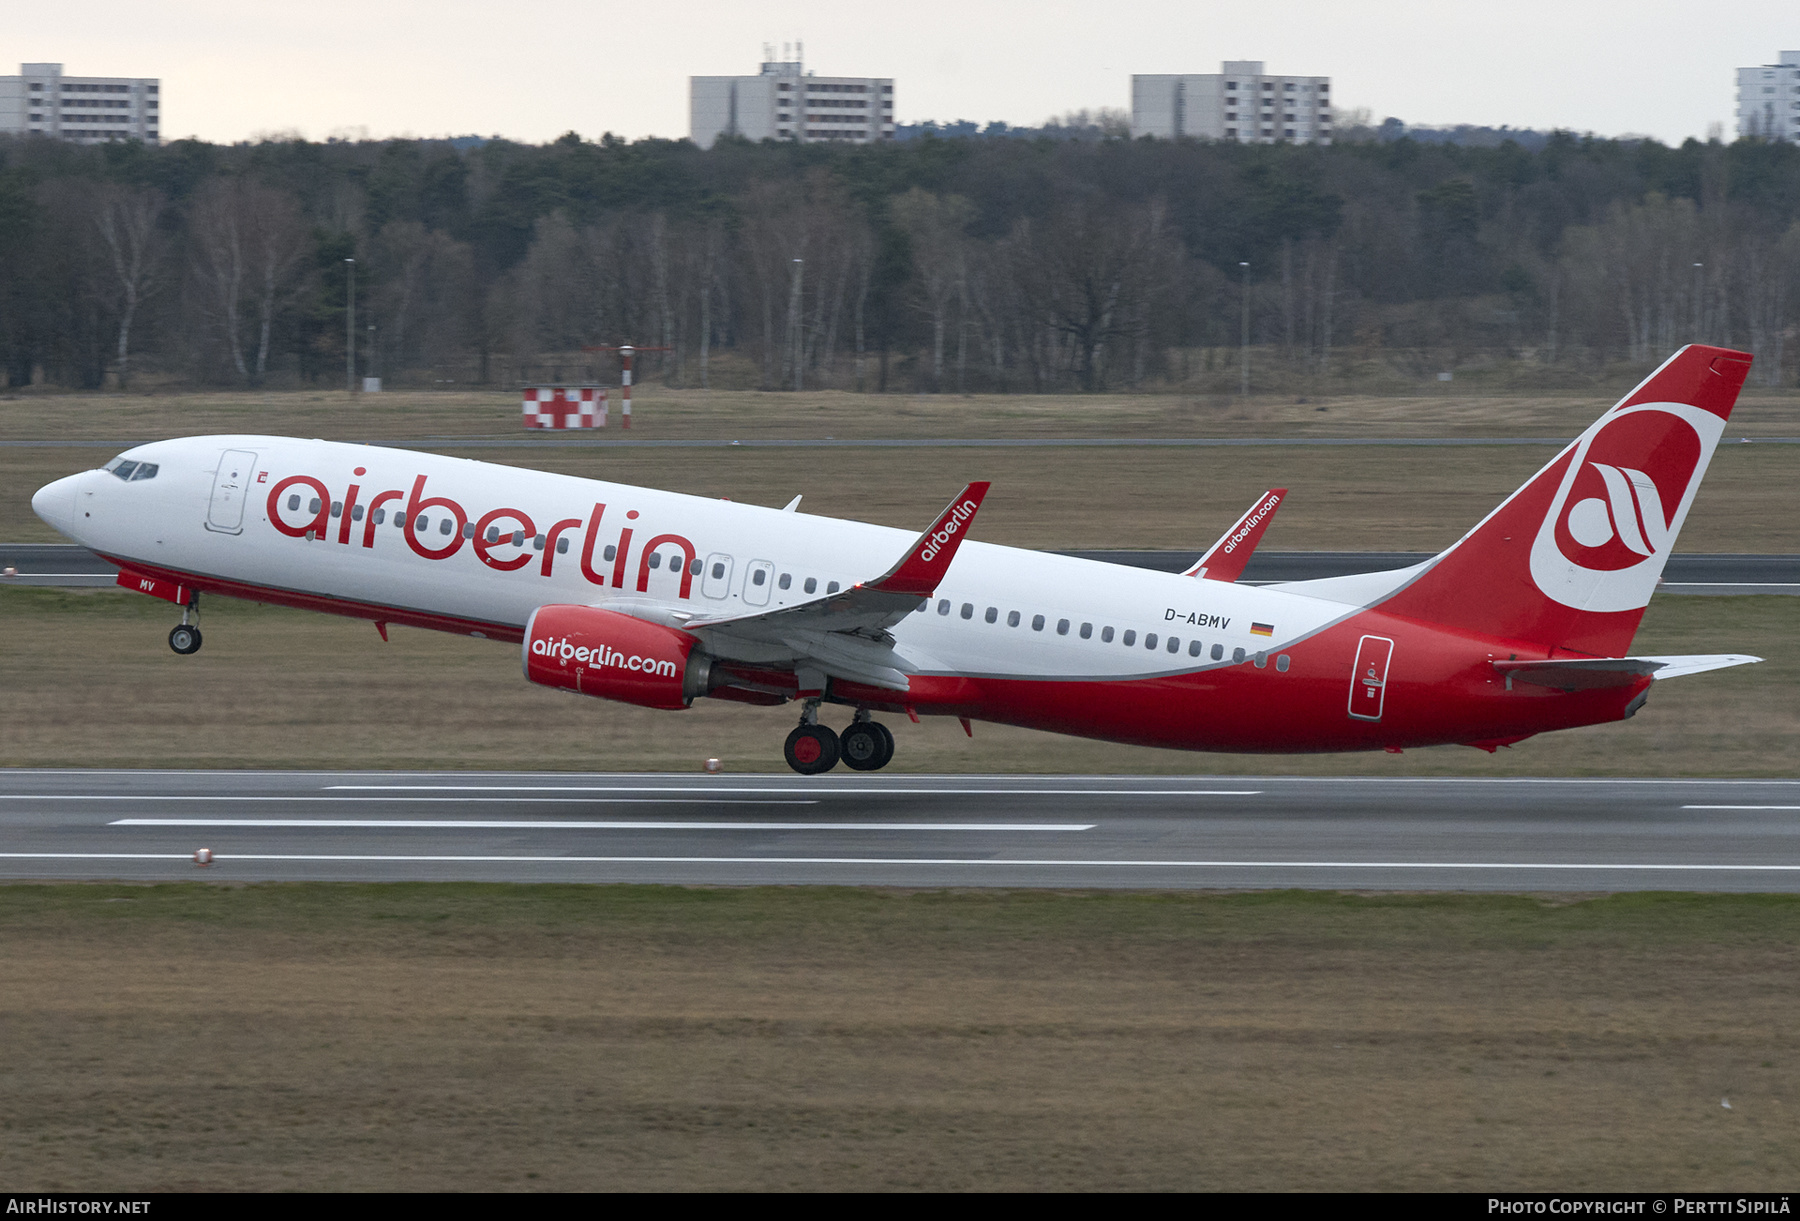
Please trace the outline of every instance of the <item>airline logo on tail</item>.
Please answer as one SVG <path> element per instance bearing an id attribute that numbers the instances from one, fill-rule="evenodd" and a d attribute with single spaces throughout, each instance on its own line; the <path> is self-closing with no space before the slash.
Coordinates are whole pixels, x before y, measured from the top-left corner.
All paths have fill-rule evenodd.
<path id="1" fill-rule="evenodd" d="M 1530 552 L 1535 585 L 1547 596 L 1569 607 L 1596 612 L 1635 610 L 1647 605 L 1725 423 L 1717 414 L 1680 404 L 1664 403 L 1628 407 L 1603 418 L 1579 440 Z"/>

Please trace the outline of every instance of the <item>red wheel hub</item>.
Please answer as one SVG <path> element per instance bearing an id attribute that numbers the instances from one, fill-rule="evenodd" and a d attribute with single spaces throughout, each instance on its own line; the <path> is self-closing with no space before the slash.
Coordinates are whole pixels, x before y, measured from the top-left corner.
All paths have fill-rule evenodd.
<path id="1" fill-rule="evenodd" d="M 822 745 L 815 736 L 809 734 L 799 737 L 794 744 L 793 753 L 796 760 L 801 763 L 809 765 L 818 761 L 823 755 Z"/>

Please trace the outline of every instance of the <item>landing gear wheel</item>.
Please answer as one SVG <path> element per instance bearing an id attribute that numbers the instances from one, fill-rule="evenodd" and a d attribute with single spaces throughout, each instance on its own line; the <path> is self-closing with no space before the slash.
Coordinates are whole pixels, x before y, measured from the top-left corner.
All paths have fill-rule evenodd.
<path id="1" fill-rule="evenodd" d="M 794 729 L 787 737 L 784 747 L 785 760 L 793 770 L 805 775 L 821 774 L 830 770 L 839 762 L 840 752 L 838 735 L 825 726 L 802 724 Z"/>
<path id="2" fill-rule="evenodd" d="M 202 634 L 197 626 L 182 624 L 172 629 L 168 638 L 170 648 L 177 654 L 186 656 L 198 652 L 202 644 Z"/>
<path id="3" fill-rule="evenodd" d="M 871 721 L 862 721 L 851 724 L 840 737 L 841 760 L 847 767 L 861 771 L 877 771 L 891 761 L 895 749 L 893 735 L 884 725 Z"/>

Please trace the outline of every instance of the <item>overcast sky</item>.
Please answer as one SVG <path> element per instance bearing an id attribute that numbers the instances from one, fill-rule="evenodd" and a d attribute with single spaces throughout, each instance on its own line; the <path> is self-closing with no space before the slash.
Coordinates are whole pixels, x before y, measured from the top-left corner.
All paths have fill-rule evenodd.
<path id="1" fill-rule="evenodd" d="M 306 136 L 492 134 L 539 142 L 563 133 L 686 136 L 688 76 L 756 73 L 763 44 L 804 40 L 806 64 L 821 74 L 895 77 L 898 121 L 966 119 L 1030 125 L 1078 107 L 1128 107 L 1132 73 L 1216 72 L 1225 58 L 1265 60 L 1270 72 L 1330 75 L 1336 104 L 1420 124 L 1471 123 L 1651 135 L 1674 144 L 1719 122 L 1732 134 L 1735 68 L 1774 61 L 1780 48 L 1800 49 L 1800 0 L 1718 0 L 1710 4 L 1649 0 L 1381 0 L 1278 0 L 1227 5 L 1184 0 L 1038 1 L 912 0 L 892 7 L 804 0 L 575 3 L 570 0 L 317 0 L 271 6 L 233 0 L 83 0 L 79 5 L 12 4 L 0 29 L 0 73 L 20 62 L 61 61 L 70 74 L 160 77 L 164 137 L 235 141 L 283 131 Z"/>

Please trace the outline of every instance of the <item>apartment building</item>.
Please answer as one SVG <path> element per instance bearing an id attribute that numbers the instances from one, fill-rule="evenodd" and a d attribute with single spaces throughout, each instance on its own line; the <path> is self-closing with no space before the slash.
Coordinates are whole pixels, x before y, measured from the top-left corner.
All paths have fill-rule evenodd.
<path id="1" fill-rule="evenodd" d="M 1267 75 L 1264 61 L 1225 61 L 1219 74 L 1132 75 L 1132 135 L 1173 139 L 1188 137 L 1239 142 L 1329 144 L 1332 132 L 1330 77 Z"/>
<path id="2" fill-rule="evenodd" d="M 160 81 L 155 78 L 119 78 L 64 75 L 63 64 L 50 63 L 22 64 L 20 75 L 0 77 L 0 133 L 32 134 L 85 143 L 134 138 L 155 145 L 160 139 Z"/>
<path id="3" fill-rule="evenodd" d="M 1754 137 L 1800 143 L 1800 51 L 1781 51 L 1778 63 L 1737 69 L 1737 134 L 1741 137 Z"/>
<path id="4" fill-rule="evenodd" d="M 768 46 L 758 76 L 703 76 L 690 78 L 690 137 L 700 148 L 709 148 L 722 135 L 737 135 L 753 141 L 772 139 L 809 143 L 835 141 L 862 143 L 894 139 L 894 83 L 891 78 L 821 77 L 805 71 L 798 43 L 791 57 L 776 59 Z"/>

